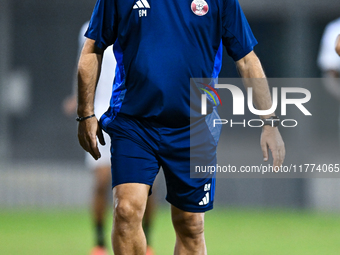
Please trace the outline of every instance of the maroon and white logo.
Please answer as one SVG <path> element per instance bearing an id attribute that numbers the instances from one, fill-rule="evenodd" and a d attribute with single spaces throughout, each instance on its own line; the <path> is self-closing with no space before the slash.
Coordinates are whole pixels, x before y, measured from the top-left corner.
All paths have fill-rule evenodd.
<path id="1" fill-rule="evenodd" d="M 195 15 L 202 16 L 208 13 L 209 9 L 209 7 L 206 1 L 202 0 L 193 0 L 193 2 L 191 4 L 191 9 Z"/>

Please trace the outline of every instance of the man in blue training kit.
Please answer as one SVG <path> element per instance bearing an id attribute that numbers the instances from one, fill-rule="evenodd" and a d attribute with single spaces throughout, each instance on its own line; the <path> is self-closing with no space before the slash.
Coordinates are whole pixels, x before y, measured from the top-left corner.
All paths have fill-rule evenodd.
<path id="1" fill-rule="evenodd" d="M 201 116 L 199 111 L 191 111 L 190 102 L 200 100 L 199 96 L 190 98 L 190 92 L 195 91 L 194 95 L 200 95 L 201 91 L 196 85 L 190 82 L 190 78 L 217 78 L 221 67 L 222 45 L 226 47 L 228 54 L 233 58 L 242 77 L 247 78 L 261 78 L 257 83 L 245 82 L 245 86 L 253 88 L 254 101 L 257 109 L 266 110 L 271 107 L 271 95 L 259 60 L 253 51 L 256 41 L 237 0 L 176 0 L 172 1 L 154 0 L 97 0 L 88 29 L 85 34 L 87 38 L 80 57 L 78 69 L 78 136 L 81 146 L 96 159 L 101 158 L 97 145 L 97 136 L 100 143 L 105 144 L 101 128 L 111 136 L 111 145 L 112 183 L 114 198 L 114 216 L 112 236 L 114 254 L 146 254 L 146 241 L 141 224 L 147 200 L 155 177 L 161 165 L 165 174 L 167 189 L 167 201 L 171 203 L 172 220 L 176 234 L 175 254 L 207 254 L 204 237 L 204 212 L 213 208 L 215 182 L 214 178 L 190 178 L 190 159 L 191 153 L 200 160 L 200 164 L 210 165 L 216 163 L 216 152 L 218 133 L 209 126 L 206 120 L 215 112 L 208 106 L 208 116 Z M 99 123 L 95 117 L 93 104 L 97 80 L 99 75 L 103 51 L 112 44 L 117 63 L 112 95 L 108 111 L 101 117 Z M 268 160 L 268 148 L 272 151 L 274 166 L 280 166 L 283 162 L 285 151 L 283 142 L 277 127 L 266 125 L 262 128 L 261 143 L 264 159 Z M 189 144 L 192 136 L 200 138 L 195 140 L 195 149 Z M 205 148 L 208 152 L 196 151 L 197 148 Z M 260 117 L 271 118 L 275 113 Z"/>

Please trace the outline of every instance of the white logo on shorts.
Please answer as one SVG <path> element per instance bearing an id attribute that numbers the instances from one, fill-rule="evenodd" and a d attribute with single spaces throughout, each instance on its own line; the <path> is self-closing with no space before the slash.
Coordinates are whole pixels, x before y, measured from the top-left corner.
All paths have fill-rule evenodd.
<path id="1" fill-rule="evenodd" d="M 199 205 L 207 205 L 209 202 L 209 192 L 208 192 L 204 195 L 206 196 L 202 199 L 203 200 L 199 202 Z"/>

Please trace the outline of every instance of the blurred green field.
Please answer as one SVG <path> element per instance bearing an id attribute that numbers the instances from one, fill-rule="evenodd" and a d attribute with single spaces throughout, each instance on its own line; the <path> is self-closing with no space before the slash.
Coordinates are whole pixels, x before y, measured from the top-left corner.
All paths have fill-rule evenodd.
<path id="1" fill-rule="evenodd" d="M 206 239 L 208 247 L 208 255 L 243 255 L 247 254 L 254 255 L 333 255 L 340 254 L 340 214 L 319 213 L 295 210 L 250 210 L 217 208 L 206 214 Z M 55 210 L 30 210 L 26 209 L 16 210 L 0 209 L 0 254 L 13 255 L 34 255 L 38 254 L 61 255 L 87 255 L 93 244 L 92 228 L 89 213 L 86 209 L 72 210 L 61 209 Z M 170 219 L 169 209 L 164 207 L 159 209 L 155 220 L 154 231 L 152 237 L 152 242 L 157 255 L 167 255 L 172 253 L 175 238 Z M 109 241 L 111 217 L 108 216 L 107 232 Z"/>

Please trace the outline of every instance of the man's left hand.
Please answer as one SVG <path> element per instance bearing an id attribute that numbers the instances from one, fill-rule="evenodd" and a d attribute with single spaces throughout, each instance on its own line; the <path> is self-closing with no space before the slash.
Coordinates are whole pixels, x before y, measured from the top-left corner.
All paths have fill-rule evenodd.
<path id="1" fill-rule="evenodd" d="M 263 159 L 264 161 L 268 161 L 269 156 L 268 149 L 269 148 L 272 154 L 273 158 L 273 167 L 274 171 L 280 167 L 283 163 L 285 156 L 285 146 L 279 131 L 277 127 L 265 126 L 264 126 L 262 130 L 261 139 L 260 143 L 263 154 Z"/>

